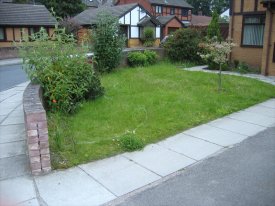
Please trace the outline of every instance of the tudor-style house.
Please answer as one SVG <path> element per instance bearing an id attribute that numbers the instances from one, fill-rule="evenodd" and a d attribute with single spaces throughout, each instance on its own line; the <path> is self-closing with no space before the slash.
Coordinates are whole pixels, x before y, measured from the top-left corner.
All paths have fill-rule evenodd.
<path id="1" fill-rule="evenodd" d="M 0 48 L 7 47 L 12 47 L 14 42 L 19 41 L 23 38 L 23 34 L 28 36 L 38 31 L 43 26 L 50 35 L 52 34 L 54 26 L 57 21 L 47 9 L 44 5 L 19 4 L 5 3 L 0 3 Z"/>
<path id="2" fill-rule="evenodd" d="M 168 35 L 172 32 L 184 26 L 188 26 L 189 25 L 191 21 L 192 15 L 191 11 L 193 7 L 185 1 L 183 0 L 118 0 L 113 4 L 118 5 L 123 5 L 133 3 L 137 3 L 144 7 L 150 14 L 158 19 L 161 23 L 162 24 L 161 37 L 162 38 Z"/>
<path id="3" fill-rule="evenodd" d="M 78 39 L 81 40 L 88 30 L 92 25 L 96 25 L 97 14 L 102 11 L 105 11 L 118 18 L 120 23 L 121 29 L 127 38 L 127 47 L 137 47 L 142 46 L 141 40 L 143 32 L 143 28 L 148 27 L 153 27 L 155 31 L 155 36 L 156 40 L 155 45 L 158 46 L 160 42 L 160 23 L 156 19 L 152 17 L 150 13 L 144 9 L 141 5 L 135 3 L 133 4 L 128 4 L 115 6 L 111 6 L 101 7 L 94 9 L 88 9 L 74 17 L 74 20 L 79 23 L 82 27 L 78 33 Z"/>
<path id="4" fill-rule="evenodd" d="M 237 60 L 238 61 L 247 63 L 253 67 L 260 68 L 262 74 L 267 75 L 275 75 L 275 6 L 275 0 L 231 0 L 231 9 L 230 13 L 231 17 L 230 22 L 230 29 L 229 33 L 230 37 L 234 42 L 237 46 L 233 50 L 231 56 L 231 61 Z"/>

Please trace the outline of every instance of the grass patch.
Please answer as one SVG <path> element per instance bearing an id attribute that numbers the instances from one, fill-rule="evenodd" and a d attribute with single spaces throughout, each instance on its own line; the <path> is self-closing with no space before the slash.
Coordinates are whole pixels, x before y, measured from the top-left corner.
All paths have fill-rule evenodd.
<path id="1" fill-rule="evenodd" d="M 127 150 L 140 149 L 139 143 L 131 143 L 130 149 L 120 145 L 122 136 L 126 139 L 124 144 L 129 146 L 129 139 L 142 140 L 144 144 L 153 143 L 187 129 L 245 108 L 268 99 L 275 97 L 275 91 L 274 86 L 248 78 L 227 75 L 223 75 L 223 89 L 222 93 L 218 93 L 217 88 L 217 75 L 209 73 L 185 71 L 170 63 L 161 63 L 157 65 L 141 68 L 122 69 L 112 73 L 102 76 L 102 82 L 106 92 L 105 95 L 94 101 L 87 102 L 83 103 L 82 108 L 75 114 L 71 116 L 64 116 L 57 114 L 49 114 L 49 131 L 52 163 L 54 168 L 65 168 L 82 163 L 103 158 L 117 154 Z M 135 135 L 125 138 L 127 131 L 135 131 Z"/>

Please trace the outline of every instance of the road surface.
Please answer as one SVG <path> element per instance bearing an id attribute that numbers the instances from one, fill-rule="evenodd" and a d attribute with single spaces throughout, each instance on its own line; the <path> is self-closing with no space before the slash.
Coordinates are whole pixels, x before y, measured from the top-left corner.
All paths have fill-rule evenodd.
<path id="1" fill-rule="evenodd" d="M 11 88 L 16 85 L 24 82 L 27 81 L 27 77 L 25 73 L 22 69 L 22 65 L 21 64 L 17 64 L 15 65 L 10 65 L 0 66 L 0 91 L 3 91 L 8 89 Z"/>

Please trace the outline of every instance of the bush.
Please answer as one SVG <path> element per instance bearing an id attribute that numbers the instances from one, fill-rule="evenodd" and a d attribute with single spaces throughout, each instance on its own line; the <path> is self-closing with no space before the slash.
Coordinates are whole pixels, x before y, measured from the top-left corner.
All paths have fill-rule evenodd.
<path id="1" fill-rule="evenodd" d="M 146 47 L 152 47 L 154 45 L 155 39 L 154 29 L 151 27 L 145 27 L 144 29 L 142 41 L 143 41 L 143 45 Z"/>
<path id="2" fill-rule="evenodd" d="M 130 52 L 128 55 L 128 62 L 131 67 L 144 66 L 155 64 L 157 60 L 157 56 L 156 52 L 147 50 L 143 51 L 145 52 Z"/>
<path id="3" fill-rule="evenodd" d="M 24 68 L 32 82 L 39 83 L 43 89 L 43 94 L 46 105 L 50 111 L 55 112 L 59 111 L 65 113 L 71 113 L 75 111 L 80 101 L 81 101 L 87 98 L 94 98 L 102 94 L 103 89 L 102 89 L 99 78 L 95 73 L 91 65 L 87 61 L 86 55 L 87 49 L 83 47 L 78 47 L 74 39 L 73 35 L 68 35 L 65 33 L 65 29 L 60 29 L 56 28 L 54 32 L 53 39 L 50 38 L 44 29 L 42 29 L 37 33 L 30 37 L 31 41 L 22 42 L 19 47 L 21 57 L 23 57 L 24 64 Z"/>
<path id="4" fill-rule="evenodd" d="M 68 17 L 65 18 L 60 20 L 59 24 L 61 28 L 65 28 L 65 33 L 68 34 L 73 34 L 75 39 L 76 37 L 77 39 L 77 35 L 78 31 L 81 27 L 81 25 L 76 21 L 72 18 Z"/>
<path id="5" fill-rule="evenodd" d="M 125 38 L 120 33 L 120 29 L 119 20 L 111 14 L 102 12 L 98 14 L 97 19 L 96 28 L 93 29 L 92 34 L 92 40 L 93 44 L 94 56 L 95 65 L 97 70 L 102 73 L 111 71 L 119 65 L 122 52 L 123 48 L 125 44 Z"/>
<path id="6" fill-rule="evenodd" d="M 167 53 L 169 59 L 173 61 L 187 61 L 185 60 L 196 62 L 200 62 L 201 60 L 200 55 L 199 57 L 198 53 L 201 49 L 199 48 L 199 44 L 201 40 L 202 36 L 200 31 L 190 28 L 186 28 L 188 29 L 180 29 L 174 32 L 173 35 L 169 36 L 167 40 L 164 44 L 164 48 L 166 53 Z"/>
<path id="7" fill-rule="evenodd" d="M 121 146 L 124 151 L 130 151 L 141 150 L 145 145 L 144 141 L 142 139 L 138 138 L 134 132 L 128 132 L 119 139 L 120 146 Z"/>

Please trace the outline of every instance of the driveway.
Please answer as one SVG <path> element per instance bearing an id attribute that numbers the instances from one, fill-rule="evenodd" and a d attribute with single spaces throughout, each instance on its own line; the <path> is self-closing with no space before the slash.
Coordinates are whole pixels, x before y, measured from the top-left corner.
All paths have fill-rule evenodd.
<path id="1" fill-rule="evenodd" d="M 272 127 L 257 135 L 248 139 L 237 146 L 217 156 L 208 159 L 182 172 L 178 175 L 152 188 L 146 189 L 139 193 L 134 194 L 125 200 L 120 200 L 120 204 L 112 204 L 110 205 L 129 206 L 177 206 L 181 205 L 190 206 L 197 206 L 201 205 L 208 206 L 220 205 L 227 206 L 257 206 L 261 205 L 270 206 L 274 206 L 275 200 L 275 127 Z"/>
<path id="2" fill-rule="evenodd" d="M 3 91 L 13 87 L 28 80 L 27 77 L 26 73 L 22 70 L 22 64 L 15 64 L 13 65 L 4 65 L 0 66 L 0 91 Z"/>

